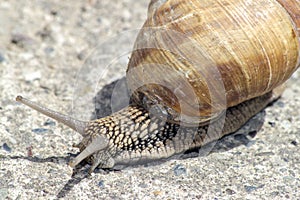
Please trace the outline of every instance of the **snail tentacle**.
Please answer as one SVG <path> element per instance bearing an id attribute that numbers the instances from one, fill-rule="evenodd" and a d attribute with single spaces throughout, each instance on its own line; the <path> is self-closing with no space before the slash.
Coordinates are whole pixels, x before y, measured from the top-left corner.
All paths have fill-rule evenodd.
<path id="1" fill-rule="evenodd" d="M 17 101 L 24 104 L 37 111 L 64 124 L 82 135 L 82 136 L 86 136 L 84 135 L 85 131 L 84 130 L 88 123 L 88 122 L 78 120 L 71 117 L 52 110 L 40 105 L 21 96 L 17 96 L 16 98 L 16 102 Z"/>
<path id="2" fill-rule="evenodd" d="M 70 161 L 69 165 L 72 167 L 74 167 L 80 163 L 80 162 L 96 152 L 97 152 L 104 149 L 108 146 L 108 142 L 106 138 L 100 135 L 98 135 L 92 139 L 91 143 L 89 143 L 85 149 L 74 159 L 71 161 Z"/>

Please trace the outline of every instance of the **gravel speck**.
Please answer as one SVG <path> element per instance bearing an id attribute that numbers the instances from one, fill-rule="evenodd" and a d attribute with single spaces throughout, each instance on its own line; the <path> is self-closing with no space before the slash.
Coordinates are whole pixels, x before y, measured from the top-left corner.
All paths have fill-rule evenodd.
<path id="1" fill-rule="evenodd" d="M 176 165 L 173 170 L 176 177 L 177 176 L 186 175 L 187 174 L 187 170 L 186 170 L 185 166 L 181 165 Z"/>
<path id="2" fill-rule="evenodd" d="M 291 144 L 295 146 L 298 146 L 298 142 L 294 140 L 290 142 L 292 143 Z"/>
<path id="3" fill-rule="evenodd" d="M 272 121 L 269 121 L 268 123 L 271 127 L 275 127 L 276 123 Z"/>
<path id="4" fill-rule="evenodd" d="M 275 154 L 272 152 L 258 152 L 260 153 L 256 153 L 255 156 L 262 156 L 269 157 L 267 156 L 272 156 Z"/>
<path id="5" fill-rule="evenodd" d="M 9 147 L 7 143 L 4 143 L 2 146 L 3 150 L 7 151 L 7 152 L 11 153 L 12 150 L 11 147 Z"/>
<path id="6" fill-rule="evenodd" d="M 250 193 L 256 190 L 258 188 L 254 186 L 244 186 L 244 189 L 249 193 Z"/>
<path id="7" fill-rule="evenodd" d="M 272 191 L 270 195 L 274 197 L 279 195 L 280 193 L 277 191 L 273 191 L 273 193 Z"/>
<path id="8" fill-rule="evenodd" d="M 294 182 L 295 180 L 295 178 L 291 176 L 284 176 L 283 178 L 284 182 L 287 182 L 285 183 L 290 182 Z"/>
<path id="9" fill-rule="evenodd" d="M 226 194 L 231 195 L 235 194 L 236 192 L 233 190 L 228 188 L 224 191 L 226 191 Z"/>
<path id="10" fill-rule="evenodd" d="M 281 108 L 283 108 L 285 105 L 286 104 L 282 101 L 280 100 L 275 103 Z"/>
<path id="11" fill-rule="evenodd" d="M 102 188 L 105 186 L 104 183 L 104 181 L 102 180 L 98 182 L 98 186 Z"/>
<path id="12" fill-rule="evenodd" d="M 50 119 L 47 119 L 44 123 L 43 125 L 46 126 L 55 126 L 56 124 L 56 122 Z"/>
<path id="13" fill-rule="evenodd" d="M 143 183 L 142 183 L 138 185 L 140 188 L 147 188 L 149 186 L 147 184 Z"/>
<path id="14" fill-rule="evenodd" d="M 289 162 L 289 159 L 285 157 L 282 159 L 286 162 Z"/>
<path id="15" fill-rule="evenodd" d="M 32 129 L 32 132 L 39 134 L 41 134 L 45 133 L 49 131 L 49 129 L 41 128 L 34 128 L 36 129 Z"/>

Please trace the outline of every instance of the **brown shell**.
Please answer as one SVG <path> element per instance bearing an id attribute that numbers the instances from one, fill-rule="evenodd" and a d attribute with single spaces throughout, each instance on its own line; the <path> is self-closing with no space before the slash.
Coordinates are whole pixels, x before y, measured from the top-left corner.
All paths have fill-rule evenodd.
<path id="1" fill-rule="evenodd" d="M 133 93 L 133 98 L 136 103 L 149 108 L 154 105 L 167 114 L 169 119 L 174 122 L 203 123 L 218 116 L 218 114 L 228 107 L 234 106 L 244 101 L 263 94 L 273 89 L 287 80 L 299 65 L 299 44 L 300 6 L 298 0 L 262 0 L 258 1 L 240 0 L 152 0 L 149 6 L 148 17 L 138 36 L 128 65 L 127 78 L 129 87 Z"/>

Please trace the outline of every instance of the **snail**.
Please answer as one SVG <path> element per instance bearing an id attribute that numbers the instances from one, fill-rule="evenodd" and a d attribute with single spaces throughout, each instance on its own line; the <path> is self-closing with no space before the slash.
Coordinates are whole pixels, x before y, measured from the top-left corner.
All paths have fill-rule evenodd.
<path id="1" fill-rule="evenodd" d="M 131 94 L 132 101 L 127 107 L 106 117 L 90 121 L 81 121 L 49 109 L 20 96 L 16 100 L 68 126 L 82 135 L 83 139 L 77 146 L 80 150 L 80 154 L 68 164 L 73 167 L 88 158 L 92 163 L 90 173 L 97 167 L 102 168 L 114 168 L 120 166 L 134 165 L 167 158 L 181 154 L 189 150 L 196 149 L 210 142 L 218 139 L 237 130 L 252 117 L 281 95 L 283 83 L 299 68 L 300 42 L 300 0 L 209 0 L 205 1 L 193 0 L 151 0 L 148 9 L 148 16 L 136 39 L 126 73 L 126 78 Z"/>

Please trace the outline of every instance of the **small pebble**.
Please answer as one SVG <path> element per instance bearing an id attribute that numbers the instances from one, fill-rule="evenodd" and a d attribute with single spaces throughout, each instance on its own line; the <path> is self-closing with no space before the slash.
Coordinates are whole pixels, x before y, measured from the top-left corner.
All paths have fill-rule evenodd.
<path id="1" fill-rule="evenodd" d="M 157 190 L 152 193 L 156 196 L 158 196 L 162 194 L 162 192 L 163 191 Z"/>
<path id="2" fill-rule="evenodd" d="M 267 156 L 272 156 L 275 154 L 272 152 L 258 152 L 260 153 L 256 153 L 255 156 L 262 156 L 269 157 Z"/>
<path id="3" fill-rule="evenodd" d="M 32 151 L 33 147 L 31 146 L 27 146 L 29 147 L 26 147 L 27 152 L 27 156 L 30 157 L 34 156 L 33 155 L 33 152 Z"/>
<path id="4" fill-rule="evenodd" d="M 56 16 L 58 13 L 59 12 L 55 10 L 51 10 L 50 13 L 51 15 Z"/>
<path id="5" fill-rule="evenodd" d="M 52 174 L 56 173 L 58 171 L 54 171 L 56 170 L 50 168 L 47 172 L 47 173 Z"/>
<path id="6" fill-rule="evenodd" d="M 173 170 L 175 175 L 178 176 L 182 175 L 186 175 L 187 171 L 185 167 L 184 166 L 179 164 L 180 165 L 176 165 Z"/>
<path id="7" fill-rule="evenodd" d="M 147 185 L 148 184 L 142 183 L 138 185 L 139 187 L 143 188 L 147 188 L 149 186 Z"/>
<path id="8" fill-rule="evenodd" d="M 236 192 L 233 190 L 228 188 L 224 191 L 226 191 L 226 194 L 231 195 L 235 194 Z"/>
<path id="9" fill-rule="evenodd" d="M 282 173 L 284 173 L 288 170 L 285 168 L 280 168 L 280 170 L 278 170 Z"/>
<path id="10" fill-rule="evenodd" d="M 283 177 L 284 183 L 285 181 L 287 185 L 289 181 L 290 183 L 291 181 L 291 183 L 295 181 L 295 178 L 291 176 L 285 176 Z"/>
<path id="11" fill-rule="evenodd" d="M 87 52 L 83 50 L 84 51 L 79 52 L 77 55 L 77 59 L 82 60 L 83 60 L 88 56 L 86 54 Z"/>
<path id="12" fill-rule="evenodd" d="M 269 121 L 268 123 L 271 127 L 275 127 L 275 122 Z"/>
<path id="13" fill-rule="evenodd" d="M 42 40 L 51 39 L 52 37 L 52 31 L 50 27 L 49 26 L 45 26 L 44 28 L 36 33 L 37 36 L 41 37 Z"/>
<path id="14" fill-rule="evenodd" d="M 83 13 L 87 11 L 87 8 L 83 6 L 80 8 L 81 12 L 83 12 Z"/>
<path id="15" fill-rule="evenodd" d="M 247 134 L 252 138 L 253 138 L 257 135 L 257 131 L 252 131 Z"/>
<path id="16" fill-rule="evenodd" d="M 282 108 L 285 106 L 285 103 L 281 101 L 278 101 L 276 102 L 279 107 Z"/>
<path id="17" fill-rule="evenodd" d="M 45 194 L 48 194 L 50 192 L 46 189 L 44 189 L 41 191 Z"/>
<path id="18" fill-rule="evenodd" d="M 296 177 L 297 176 L 295 172 L 292 170 L 288 170 L 289 174 L 291 174 L 291 176 Z"/>
<path id="19" fill-rule="evenodd" d="M 32 129 L 32 132 L 39 134 L 42 134 L 48 132 L 48 129 L 42 128 L 34 128 L 36 129 Z"/>
<path id="20" fill-rule="evenodd" d="M 249 193 L 250 193 L 256 190 L 258 188 L 254 186 L 244 186 L 244 189 Z"/>
<path id="21" fill-rule="evenodd" d="M 104 187 L 104 181 L 102 180 L 98 182 L 98 186 L 102 188 Z"/>
<path id="22" fill-rule="evenodd" d="M 8 143 L 4 143 L 2 146 L 3 150 L 7 151 L 7 152 L 11 153 L 12 149 L 6 144 Z"/>
<path id="23" fill-rule="evenodd" d="M 271 196 L 278 196 L 280 193 L 277 191 L 273 191 L 275 192 L 271 192 Z"/>
<path id="24" fill-rule="evenodd" d="M 56 124 L 56 122 L 50 119 L 47 119 L 44 123 L 43 125 L 46 126 L 55 126 Z"/>
<path id="25" fill-rule="evenodd" d="M 297 141 L 293 141 L 295 140 L 291 141 L 291 144 L 295 146 L 299 145 L 298 144 Z"/>

